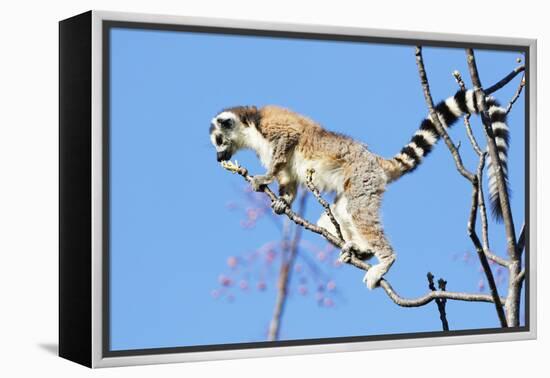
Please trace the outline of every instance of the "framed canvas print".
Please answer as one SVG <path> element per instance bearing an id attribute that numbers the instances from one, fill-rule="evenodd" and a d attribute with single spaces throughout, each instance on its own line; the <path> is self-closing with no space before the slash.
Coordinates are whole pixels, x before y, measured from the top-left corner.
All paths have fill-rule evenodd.
<path id="1" fill-rule="evenodd" d="M 60 356 L 88 366 L 99 367 L 230 358 L 527 339 L 536 337 L 535 152 L 536 40 L 443 34 L 91 11 L 60 22 Z"/>

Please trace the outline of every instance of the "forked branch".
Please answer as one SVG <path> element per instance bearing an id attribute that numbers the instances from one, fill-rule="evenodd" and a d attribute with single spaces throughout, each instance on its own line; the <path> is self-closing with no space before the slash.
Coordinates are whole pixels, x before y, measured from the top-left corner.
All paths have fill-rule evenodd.
<path id="1" fill-rule="evenodd" d="M 435 301 L 439 312 L 443 330 L 448 332 L 449 328 L 448 320 L 446 314 L 446 299 L 438 298 Z M 430 290 L 436 291 L 434 280 L 434 276 L 431 272 L 427 272 L 427 277 L 429 285 Z M 443 279 L 441 277 L 438 281 L 438 286 L 440 290 L 445 291 L 447 282 Z"/>

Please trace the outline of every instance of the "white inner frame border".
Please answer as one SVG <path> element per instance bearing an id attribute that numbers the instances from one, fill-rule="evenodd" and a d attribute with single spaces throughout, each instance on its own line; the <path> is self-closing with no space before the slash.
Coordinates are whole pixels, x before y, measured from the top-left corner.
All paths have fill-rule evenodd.
<path id="1" fill-rule="evenodd" d="M 537 220 L 536 142 L 537 68 L 537 41 L 533 39 L 403 31 L 304 24 L 296 24 L 178 16 L 102 11 L 92 11 L 92 277 L 92 367 L 109 367 L 244 358 L 383 349 L 504 341 L 536 339 L 537 315 L 536 287 L 537 277 L 536 262 L 537 240 L 536 236 Z M 529 223 L 527 239 L 529 243 L 529 331 L 500 333 L 477 335 L 460 335 L 393 340 L 388 340 L 327 344 L 190 352 L 113 357 L 104 357 L 102 351 L 103 339 L 102 318 L 103 305 L 102 298 L 103 240 L 102 167 L 103 161 L 102 142 L 103 122 L 102 73 L 103 48 L 102 43 L 103 33 L 102 24 L 104 20 L 165 24 L 221 27 L 245 29 L 363 36 L 379 38 L 414 39 L 432 41 L 524 46 L 529 48 L 529 82 L 527 86 L 530 100 L 529 105 L 529 155 L 530 180 L 529 185 Z"/>

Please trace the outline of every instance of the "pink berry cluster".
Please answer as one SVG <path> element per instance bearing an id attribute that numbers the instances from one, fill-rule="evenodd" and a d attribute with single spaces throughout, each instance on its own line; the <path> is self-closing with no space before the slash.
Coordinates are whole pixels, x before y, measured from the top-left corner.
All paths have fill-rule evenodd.
<path id="1" fill-rule="evenodd" d="M 225 271 L 218 275 L 216 288 L 211 291 L 211 296 L 216 299 L 224 299 L 229 302 L 234 302 L 237 296 L 248 293 L 272 291 L 277 290 L 277 284 L 283 259 L 287 259 L 289 246 L 288 241 L 270 241 L 253 250 L 240 255 L 227 257 Z M 337 250 L 328 243 L 322 248 L 311 242 L 302 238 L 299 242 L 297 252 L 291 268 L 289 285 L 287 292 L 289 297 L 313 298 L 320 307 L 335 307 L 338 292 L 336 283 L 330 276 L 330 270 L 340 267 Z M 259 221 L 267 216 L 280 223 L 281 218 L 273 214 L 269 201 L 264 194 L 251 191 L 247 186 L 243 191 L 244 201 L 231 201 L 225 205 L 229 210 L 242 212 L 244 217 L 240 222 L 242 229 L 253 229 Z"/>
<path id="2" fill-rule="evenodd" d="M 256 292 L 264 292 L 276 289 L 283 250 L 280 242 L 268 242 L 255 250 L 238 256 L 229 256 L 226 260 L 226 268 L 224 272 L 218 275 L 216 288 L 211 291 L 211 296 L 215 299 L 224 299 L 229 302 L 234 302 L 238 295 Z M 328 245 L 323 248 L 318 248 L 311 244 L 303 241 L 304 246 L 299 251 L 290 273 L 290 284 L 288 288 L 289 297 L 313 298 L 320 307 L 335 307 L 338 292 L 335 280 L 330 277 L 325 268 L 336 268 L 341 265 L 334 258 L 334 248 Z"/>

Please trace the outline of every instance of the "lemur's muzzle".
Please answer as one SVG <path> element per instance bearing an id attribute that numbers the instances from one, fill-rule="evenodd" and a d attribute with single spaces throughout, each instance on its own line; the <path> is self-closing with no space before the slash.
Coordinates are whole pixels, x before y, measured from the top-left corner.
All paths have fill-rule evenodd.
<path id="1" fill-rule="evenodd" d="M 228 150 L 224 150 L 224 151 L 217 152 L 217 160 L 218 162 L 225 161 L 229 160 L 231 158 L 232 154 Z"/>

